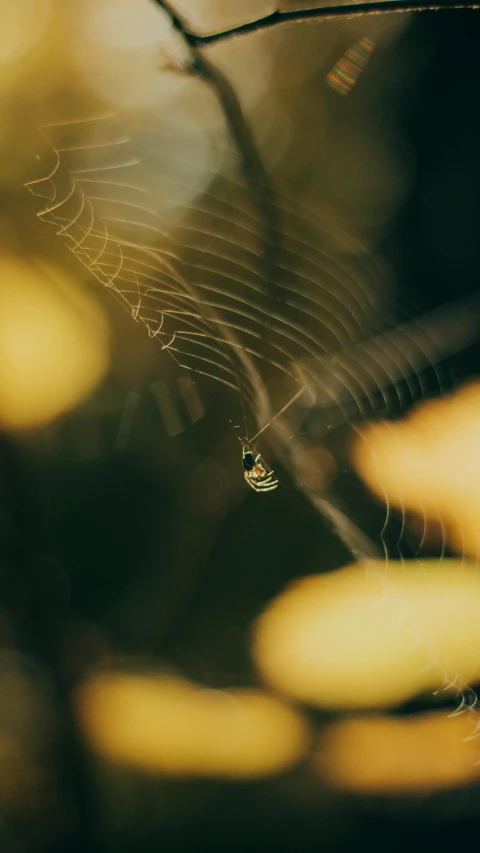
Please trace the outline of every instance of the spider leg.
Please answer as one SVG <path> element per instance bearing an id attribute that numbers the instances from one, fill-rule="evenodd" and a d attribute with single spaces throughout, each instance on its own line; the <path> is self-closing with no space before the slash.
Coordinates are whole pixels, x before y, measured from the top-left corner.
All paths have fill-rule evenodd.
<path id="1" fill-rule="evenodd" d="M 263 484 L 256 490 L 260 492 L 265 492 L 276 489 L 278 485 L 278 481 L 274 481 L 274 483 L 270 484 Z"/>
<path id="2" fill-rule="evenodd" d="M 268 491 L 273 489 L 277 487 L 279 483 L 278 479 L 270 478 L 270 476 L 261 481 L 257 481 L 255 485 L 256 490 L 261 491 Z"/>
<path id="3" fill-rule="evenodd" d="M 251 488 L 256 491 L 258 490 L 258 484 L 257 484 L 248 476 L 248 472 L 244 472 L 244 477 L 246 481 Z"/>

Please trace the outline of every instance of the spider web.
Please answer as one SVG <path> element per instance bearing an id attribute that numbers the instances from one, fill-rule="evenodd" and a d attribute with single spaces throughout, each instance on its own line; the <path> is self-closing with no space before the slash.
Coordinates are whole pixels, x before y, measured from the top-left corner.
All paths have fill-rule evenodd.
<path id="1" fill-rule="evenodd" d="M 263 227 L 239 172 L 238 155 L 226 148 L 214 151 L 215 162 L 231 161 L 227 175 L 213 174 L 208 188 L 190 204 L 174 227 L 159 213 L 155 194 L 167 190 L 176 166 L 173 158 L 167 161 L 168 178 L 158 176 L 154 161 L 160 157 L 152 129 L 137 128 L 136 137 L 126 137 L 114 115 L 41 129 L 53 150 L 54 166 L 46 176 L 28 184 L 32 192 L 46 201 L 38 216 L 55 226 L 77 258 L 128 308 L 134 320 L 145 323 L 149 333 L 181 367 L 203 374 L 239 391 L 256 410 L 262 387 L 282 377 L 282 390 L 302 388 L 298 367 L 313 383 L 326 355 L 362 340 L 381 328 L 389 304 L 386 280 L 365 250 L 349 236 L 289 199 L 279 197 L 276 210 L 281 246 L 278 250 L 277 281 L 271 283 L 262 243 Z M 180 151 L 186 138 L 178 137 Z M 195 193 L 194 185 L 188 186 L 189 195 Z"/>
<path id="2" fill-rule="evenodd" d="M 335 408 L 341 421 L 355 425 L 378 413 L 400 412 L 433 389 L 423 385 L 427 369 L 440 393 L 444 385 L 438 362 L 478 337 L 476 304 L 461 304 L 413 321 L 394 308 L 394 296 L 388 274 L 372 253 L 326 210 L 309 208 L 248 174 L 245 151 L 234 144 L 232 124 L 221 112 L 225 106 L 213 88 L 208 92 L 216 115 L 213 133 L 201 139 L 183 126 L 180 130 L 162 116 L 131 119 L 109 113 L 51 125 L 40 129 L 50 151 L 44 171 L 27 186 L 43 203 L 38 215 L 54 227 L 77 258 L 125 307 L 180 367 L 233 389 L 260 429 L 294 400 L 287 417 L 271 423 L 284 460 L 295 478 L 303 445 L 298 429 L 306 415 Z M 329 495 L 303 488 L 312 502 L 330 521 L 355 556 L 375 555 L 376 549 Z M 393 519 L 386 497 L 387 515 L 379 536 L 386 558 L 403 556 L 407 515 L 404 509 Z M 473 712 L 478 697 L 463 678 L 446 673 L 442 689 L 457 689 L 460 711 Z M 192 151 L 197 152 L 203 146 L 203 170 L 190 165 Z M 199 88 L 208 86 L 200 64 Z M 437 662 L 433 648 L 427 667 Z M 419 642 L 429 643 L 419 630 Z M 292 422 L 297 433 L 291 442 Z"/>

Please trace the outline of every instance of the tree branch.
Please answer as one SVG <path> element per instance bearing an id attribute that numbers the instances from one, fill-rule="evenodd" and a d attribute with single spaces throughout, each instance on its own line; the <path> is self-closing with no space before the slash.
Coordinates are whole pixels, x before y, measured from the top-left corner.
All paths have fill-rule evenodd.
<path id="1" fill-rule="evenodd" d="M 180 31 L 191 48 L 199 47 L 255 32 L 290 23 L 297 23 L 319 19 L 349 18 L 380 14 L 433 11 L 480 10 L 480 3 L 470 2 L 463 0 L 450 0 L 446 3 L 435 3 L 418 1 L 413 3 L 406 0 L 372 0 L 372 2 L 352 3 L 341 5 L 333 5 L 292 10 L 277 11 L 251 22 L 229 29 L 203 36 L 190 31 L 187 24 L 161 0 L 152 0 L 167 11 L 175 27 Z"/>
<path id="2" fill-rule="evenodd" d="M 275 196 L 268 174 L 257 149 L 253 133 L 244 113 L 239 99 L 233 87 L 226 76 L 197 49 L 194 36 L 188 32 L 184 24 L 176 15 L 169 0 L 154 0 L 165 12 L 188 46 L 190 54 L 190 72 L 195 74 L 213 89 L 226 121 L 231 136 L 241 160 L 241 167 L 252 202 L 261 223 L 261 236 L 265 278 L 269 296 L 275 299 L 275 290 L 271 285 L 277 284 L 281 275 L 280 263 L 281 245 Z"/>

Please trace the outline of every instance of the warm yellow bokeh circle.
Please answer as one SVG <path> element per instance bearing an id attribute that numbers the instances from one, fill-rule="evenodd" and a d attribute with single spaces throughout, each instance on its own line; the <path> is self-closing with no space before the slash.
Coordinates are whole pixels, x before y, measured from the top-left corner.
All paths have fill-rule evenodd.
<path id="1" fill-rule="evenodd" d="M 475 730 L 475 721 L 467 714 L 451 717 L 443 710 L 403 717 L 374 715 L 358 716 L 337 721 L 324 728 L 312 758 L 312 769 L 325 781 L 335 787 L 366 794 L 394 795 L 442 790 L 466 784 L 478 779 L 480 775 L 477 739 L 471 737 Z"/>
<path id="2" fill-rule="evenodd" d="M 203 688 L 180 677 L 160 674 L 150 676 L 127 674 L 106 673 L 86 683 L 77 691 L 75 703 L 81 728 L 92 749 L 105 758 L 150 772 L 181 777 L 258 778 L 281 772 L 301 758 L 310 742 L 309 729 L 301 715 L 279 699 L 261 690 L 247 689 L 212 690 Z"/>
<path id="3" fill-rule="evenodd" d="M 434 690 L 452 682 L 451 690 L 460 689 L 480 676 L 480 574 L 475 565 L 469 566 L 456 560 L 427 560 L 409 563 L 370 561 L 331 573 L 304 578 L 296 582 L 270 603 L 256 623 L 253 644 L 253 656 L 263 677 L 270 685 L 303 702 L 325 708 L 377 708 L 393 706 L 420 692 Z"/>
<path id="4" fill-rule="evenodd" d="M 16 258 L 2 257 L 0 261 L 0 425 L 7 429 L 17 430 L 30 429 L 46 424 L 63 412 L 72 408 L 90 392 L 105 374 L 109 363 L 109 345 L 107 324 L 97 304 L 62 272 L 52 266 L 22 261 Z"/>
<path id="5" fill-rule="evenodd" d="M 447 535 L 457 551 L 477 557 L 480 551 L 480 383 L 474 382 L 444 398 L 427 401 L 419 405 L 405 418 L 399 421 L 375 422 L 366 425 L 352 444 L 352 461 L 359 474 L 376 494 L 392 506 L 404 510 L 410 510 L 442 523 Z"/>

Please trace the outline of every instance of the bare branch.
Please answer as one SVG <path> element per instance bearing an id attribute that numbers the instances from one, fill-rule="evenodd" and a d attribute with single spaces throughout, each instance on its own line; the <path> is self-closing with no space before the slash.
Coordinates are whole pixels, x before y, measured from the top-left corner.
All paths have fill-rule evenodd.
<path id="1" fill-rule="evenodd" d="M 435 3 L 418 1 L 413 3 L 406 0 L 372 0 L 372 2 L 354 3 L 297 9 L 293 10 L 276 11 L 266 16 L 236 27 L 207 35 L 202 36 L 190 31 L 187 24 L 180 18 L 164 0 L 152 0 L 167 11 L 173 23 L 191 47 L 199 47 L 225 40 L 229 38 L 239 36 L 285 24 L 320 19 L 351 18 L 369 15 L 429 11 L 480 10 L 480 3 L 470 2 L 463 0 L 450 0 L 446 3 Z"/>

